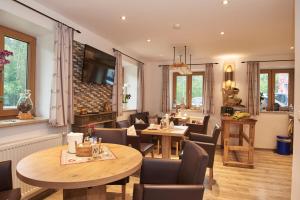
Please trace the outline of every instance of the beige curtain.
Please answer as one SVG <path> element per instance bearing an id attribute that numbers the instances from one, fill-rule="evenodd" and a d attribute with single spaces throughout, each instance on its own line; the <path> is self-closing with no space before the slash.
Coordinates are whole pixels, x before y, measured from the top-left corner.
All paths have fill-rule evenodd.
<path id="1" fill-rule="evenodd" d="M 122 55 L 119 51 L 115 51 L 116 62 L 115 73 L 114 83 L 113 88 L 113 92 L 112 103 L 113 111 L 117 113 L 117 116 L 122 116 L 123 112 L 123 106 L 122 102 L 123 96 L 123 87 L 124 83 L 123 76 Z"/>
<path id="2" fill-rule="evenodd" d="M 169 66 L 163 66 L 162 69 L 162 112 L 164 113 L 168 113 L 170 110 L 170 94 L 169 77 Z"/>
<path id="3" fill-rule="evenodd" d="M 55 39 L 54 43 L 55 49 L 55 63 L 52 78 L 51 96 L 50 105 L 50 110 L 49 123 L 54 126 L 65 126 L 73 123 L 73 86 L 72 52 L 73 34 L 73 29 L 70 28 L 60 23 L 57 23 L 55 29 Z"/>
<path id="4" fill-rule="evenodd" d="M 205 114 L 213 114 L 214 112 L 214 98 L 213 94 L 214 90 L 214 80 L 213 65 L 212 63 L 208 63 L 205 67 L 204 85 L 204 95 L 203 93 L 204 101 L 203 110 Z"/>
<path id="5" fill-rule="evenodd" d="M 144 110 L 144 64 L 139 62 L 138 65 L 137 84 L 137 111 L 139 112 L 143 112 Z"/>
<path id="6" fill-rule="evenodd" d="M 248 112 L 252 115 L 259 115 L 260 103 L 260 87 L 259 89 L 260 84 L 260 80 L 259 75 L 260 77 L 260 71 L 259 62 L 247 62 L 247 75 L 248 89 L 247 106 Z"/>

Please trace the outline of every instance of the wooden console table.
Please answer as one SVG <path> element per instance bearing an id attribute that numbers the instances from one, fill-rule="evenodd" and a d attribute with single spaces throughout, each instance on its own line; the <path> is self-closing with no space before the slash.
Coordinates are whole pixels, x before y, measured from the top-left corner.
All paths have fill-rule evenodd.
<path id="1" fill-rule="evenodd" d="M 102 113 L 91 114 L 79 115 L 75 115 L 74 118 L 74 123 L 72 126 L 72 131 L 75 132 L 80 132 L 86 134 L 87 134 L 88 130 L 88 126 L 91 125 L 95 126 L 96 128 L 99 127 L 115 128 L 116 126 L 116 113 L 114 112 L 100 112 Z"/>
<path id="2" fill-rule="evenodd" d="M 230 166 L 250 168 L 254 168 L 254 149 L 255 129 L 255 125 L 257 120 L 256 120 L 252 118 L 248 118 L 237 120 L 236 120 L 231 117 L 222 117 L 222 142 L 224 146 L 223 164 L 226 166 Z M 247 159 L 247 160 L 243 162 L 239 160 L 237 153 L 239 152 L 243 152 L 248 154 Z M 234 134 L 230 133 L 230 127 L 235 126 L 233 125 L 238 125 L 239 130 L 238 134 Z M 237 161 L 233 161 L 229 159 L 229 152 L 232 151 L 236 156 Z M 238 145 L 230 145 L 230 138 L 238 138 Z M 248 125 L 249 127 L 249 134 L 247 135 L 244 131 L 244 125 Z M 244 139 L 248 144 L 247 145 L 243 145 L 243 144 Z"/>

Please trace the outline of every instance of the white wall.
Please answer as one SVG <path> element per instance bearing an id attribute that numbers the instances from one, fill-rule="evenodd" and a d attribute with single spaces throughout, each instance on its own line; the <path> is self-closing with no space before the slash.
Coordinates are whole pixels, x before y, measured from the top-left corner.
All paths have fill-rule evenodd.
<path id="1" fill-rule="evenodd" d="M 247 79 L 246 72 L 247 68 L 246 64 L 241 63 L 241 61 L 256 60 L 290 59 L 292 59 L 294 55 L 276 55 L 272 56 L 268 56 L 245 58 L 227 56 L 223 58 L 218 58 L 214 60 L 195 60 L 194 63 L 217 62 L 220 64 L 214 66 L 214 77 L 215 81 L 214 96 L 214 106 L 215 114 L 211 116 L 210 124 L 208 131 L 210 131 L 215 123 L 220 123 L 220 109 L 222 105 L 222 92 L 224 69 L 224 63 L 231 63 L 235 65 L 235 75 L 236 87 L 240 88 L 239 96 L 243 100 L 242 104 L 246 105 L 247 91 Z M 261 113 L 258 119 L 256 130 L 255 148 L 274 149 L 276 145 L 276 135 L 287 135 L 288 117 L 288 113 Z M 145 67 L 145 104 L 146 110 L 150 112 L 152 115 L 161 113 L 161 103 L 162 75 L 161 68 L 158 67 L 159 64 L 165 64 L 173 62 L 149 62 Z M 268 63 L 261 63 L 261 67 L 265 69 L 268 68 L 294 68 L 294 62 L 270 62 Z M 202 113 L 198 112 L 191 112 L 189 116 L 202 117 Z M 170 77 L 171 92 L 172 94 L 172 77 Z M 204 70 L 200 66 L 199 70 Z M 171 94 L 169 98 L 173 98 Z"/>
<path id="2" fill-rule="evenodd" d="M 300 197 L 300 143 L 300 120 L 300 92 L 299 88 L 300 84 L 300 0 L 296 0 L 295 7 L 295 29 L 296 33 L 295 34 L 295 58 L 296 60 L 295 75 L 295 126 L 294 133 L 295 131 L 294 138 L 294 151 L 293 160 L 292 181 L 292 200 L 298 200 Z"/>

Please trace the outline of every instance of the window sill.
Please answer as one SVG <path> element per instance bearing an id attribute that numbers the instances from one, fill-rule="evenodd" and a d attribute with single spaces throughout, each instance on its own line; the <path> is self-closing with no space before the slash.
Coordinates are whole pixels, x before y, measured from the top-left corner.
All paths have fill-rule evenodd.
<path id="1" fill-rule="evenodd" d="M 138 110 L 134 109 L 127 109 L 123 110 L 123 112 L 136 112 Z"/>
<path id="2" fill-rule="evenodd" d="M 35 117 L 34 119 L 26 120 L 14 119 L 10 119 L 0 120 L 0 128 L 12 127 L 17 126 L 27 125 L 41 123 L 48 122 L 48 118 L 42 117 Z"/>
<path id="3" fill-rule="evenodd" d="M 264 113 L 269 114 L 267 113 L 272 114 L 293 114 L 293 112 L 285 111 L 260 111 L 260 113 Z"/>

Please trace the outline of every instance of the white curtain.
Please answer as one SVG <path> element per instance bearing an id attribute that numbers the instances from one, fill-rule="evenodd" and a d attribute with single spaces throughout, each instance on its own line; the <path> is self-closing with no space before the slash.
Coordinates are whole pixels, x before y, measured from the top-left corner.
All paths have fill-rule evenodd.
<path id="1" fill-rule="evenodd" d="M 113 92 L 112 103 L 113 111 L 117 113 L 117 116 L 122 116 L 123 112 L 123 105 L 122 101 L 123 97 L 123 87 L 124 83 L 123 76 L 122 55 L 119 51 L 115 51 L 116 62 L 115 73 L 114 83 L 113 88 Z"/>
<path id="2" fill-rule="evenodd" d="M 55 39 L 54 43 L 55 49 L 55 63 L 52 78 L 51 98 L 50 103 L 50 112 L 49 123 L 54 126 L 64 126 L 69 125 L 73 123 L 73 86 L 72 52 L 73 34 L 73 29 L 70 28 L 60 23 L 57 23 L 55 29 Z"/>
<path id="3" fill-rule="evenodd" d="M 205 72 L 204 81 L 204 109 L 203 109 L 205 114 L 213 114 L 214 112 L 214 98 L 213 94 L 214 90 L 214 80 L 213 65 L 212 63 L 208 63 L 205 67 L 206 68 Z"/>
<path id="4" fill-rule="evenodd" d="M 144 64 L 140 62 L 139 61 L 138 65 L 137 84 L 137 111 L 139 112 L 143 112 L 144 110 Z"/>
<path id="5" fill-rule="evenodd" d="M 169 77 L 169 66 L 163 66 L 162 69 L 162 83 L 163 81 L 162 88 L 162 112 L 164 113 L 168 113 L 170 110 L 170 94 Z"/>
<path id="6" fill-rule="evenodd" d="M 260 103 L 260 76 L 260 71 L 259 62 L 247 62 L 247 73 L 248 91 L 247 106 L 248 112 L 252 115 L 259 115 Z"/>

